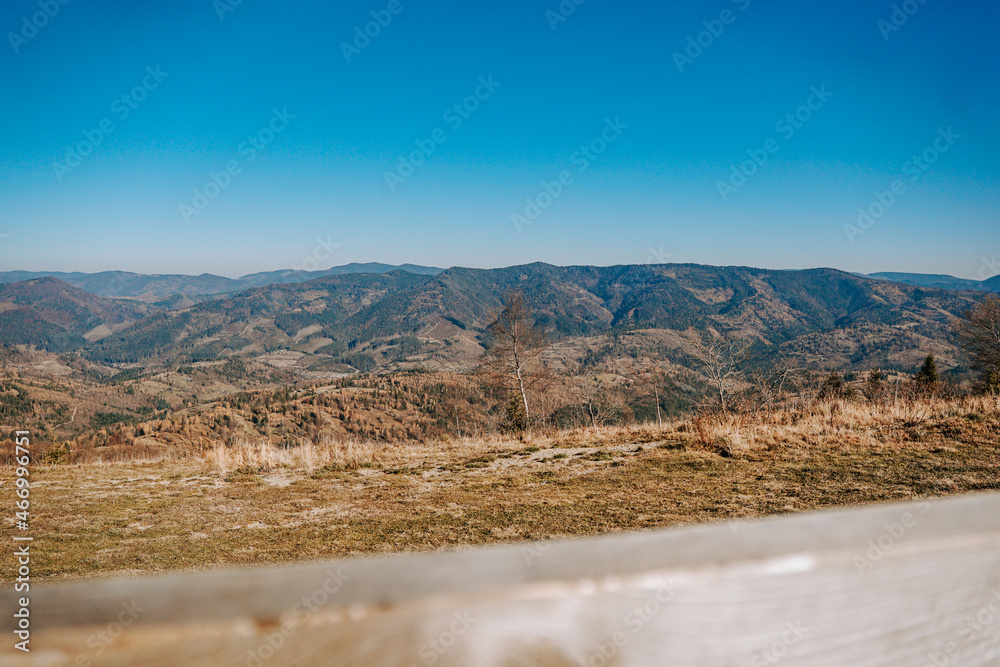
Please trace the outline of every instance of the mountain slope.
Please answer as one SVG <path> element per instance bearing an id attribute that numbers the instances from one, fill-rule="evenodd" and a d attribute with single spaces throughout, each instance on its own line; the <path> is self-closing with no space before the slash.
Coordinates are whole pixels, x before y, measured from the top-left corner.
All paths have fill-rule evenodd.
<path id="1" fill-rule="evenodd" d="M 0 273 L 0 283 L 8 283 L 35 279 L 45 277 L 52 277 L 101 297 L 110 298 L 128 298 L 148 300 L 158 300 L 174 294 L 185 294 L 191 296 L 211 295 L 243 289 L 247 286 L 237 280 L 209 274 L 197 276 L 173 275 L 150 275 L 116 271 L 93 273 L 80 273 L 8 271 Z"/>
<path id="2" fill-rule="evenodd" d="M 183 311 L 160 314 L 91 346 L 86 355 L 93 360 L 108 363 L 133 363 L 145 360 L 209 359 L 238 353 L 255 354 L 294 347 L 298 338 L 334 333 L 343 351 L 357 326 L 348 322 L 352 316 L 382 301 L 427 281 L 429 277 L 399 271 L 388 274 L 347 274 L 327 277 L 305 283 L 287 283 L 252 289 L 196 305 Z"/>
<path id="3" fill-rule="evenodd" d="M 283 270 L 250 274 L 237 279 L 244 288 L 290 283 L 304 282 L 332 275 L 357 274 L 382 274 L 399 270 L 419 275 L 438 275 L 443 269 L 410 264 L 392 265 L 381 263 L 351 263 L 324 270 L 311 271 L 295 270 Z"/>
<path id="4" fill-rule="evenodd" d="M 0 273 L 0 284 L 31 280 L 43 277 L 54 277 L 98 296 L 109 298 L 129 298 L 151 302 L 164 300 L 179 294 L 189 297 L 202 297 L 237 292 L 251 288 L 274 284 L 297 283 L 320 278 L 325 276 L 360 273 L 387 273 L 398 269 L 419 275 L 437 275 L 442 269 L 406 264 L 399 266 L 377 263 L 358 264 L 353 263 L 324 270 L 310 271 L 283 270 L 250 274 L 237 279 L 207 274 L 197 276 L 179 275 L 151 275 L 112 271 L 89 274 L 81 273 L 9 271 Z"/>
<path id="5" fill-rule="evenodd" d="M 869 277 L 923 287 L 954 290 L 969 290 L 989 292 L 1000 292 L 1000 275 L 988 280 L 981 281 L 957 278 L 948 275 L 881 272 L 868 275 Z"/>
<path id="6" fill-rule="evenodd" d="M 406 359 L 470 364 L 481 351 L 482 334 L 510 288 L 523 290 L 538 322 L 557 340 L 629 330 L 705 331 L 710 329 L 753 337 L 774 351 L 782 347 L 817 364 L 827 357 L 859 366 L 869 363 L 910 363 L 903 353 L 932 344 L 950 359 L 958 359 L 950 334 L 950 319 L 975 303 L 974 295 L 870 279 L 830 269 L 788 271 L 692 265 L 583 266 L 559 267 L 539 263 L 491 270 L 453 268 L 433 276 L 398 271 L 382 274 L 346 274 L 305 282 L 256 288 L 193 306 L 181 312 L 159 314 L 87 347 L 86 353 L 94 362 L 129 363 L 146 360 L 177 361 L 221 358 L 237 354 L 281 355 L 282 362 L 304 369 L 372 368 Z M 885 345 L 867 339 L 872 336 L 893 342 Z"/>
<path id="7" fill-rule="evenodd" d="M 22 282 L 0 285 L 0 342 L 7 344 L 25 344 L 52 351 L 62 351 L 82 347 L 89 340 L 97 340 L 132 325 L 145 318 L 150 310 L 143 304 L 104 299 L 52 277 L 46 277 Z"/>

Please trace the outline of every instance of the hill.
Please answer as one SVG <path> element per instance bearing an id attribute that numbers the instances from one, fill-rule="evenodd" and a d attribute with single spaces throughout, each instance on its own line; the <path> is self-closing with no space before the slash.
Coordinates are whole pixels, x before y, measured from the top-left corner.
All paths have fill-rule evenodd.
<path id="1" fill-rule="evenodd" d="M 178 275 L 150 275 L 116 271 L 93 273 L 84 273 L 9 271 L 0 273 L 0 284 L 17 282 L 45 277 L 53 277 L 98 296 L 109 298 L 128 298 L 151 302 L 162 302 L 166 305 L 175 306 L 179 303 L 184 306 L 193 304 L 175 297 L 181 296 L 201 300 L 205 297 L 242 291 L 251 288 L 274 284 L 305 282 L 326 276 L 359 273 L 385 273 L 396 270 L 425 275 L 437 275 L 442 269 L 406 264 L 399 266 L 377 263 L 353 263 L 324 270 L 310 271 L 283 270 L 250 274 L 236 279 L 204 273 L 198 276 Z"/>
<path id="2" fill-rule="evenodd" d="M 51 276 L 0 286 L 0 342 L 9 345 L 30 345 L 49 351 L 63 351 L 77 349 L 136 323 L 148 316 L 149 308 L 143 304 L 103 299 Z"/>
<path id="3" fill-rule="evenodd" d="M 869 277 L 903 283 L 920 287 L 954 290 L 969 290 L 1000 293 L 1000 275 L 984 281 L 980 281 L 958 278 L 947 275 L 882 272 L 880 273 L 869 274 Z"/>
<path id="4" fill-rule="evenodd" d="M 904 367 L 930 351 L 941 356 L 946 367 L 958 364 L 959 355 L 951 340 L 950 319 L 975 303 L 975 295 L 865 278 L 832 269 L 788 271 L 681 264 L 598 267 L 537 264 L 488 270 L 453 268 L 434 276 L 400 272 L 332 275 L 306 282 L 271 285 L 240 292 L 173 312 L 161 312 L 88 346 L 83 354 L 97 363 L 179 363 L 250 354 L 299 371 L 327 372 L 420 366 L 457 371 L 472 365 L 483 349 L 483 333 L 507 290 L 523 289 L 540 325 L 545 327 L 554 341 L 567 341 L 567 357 L 576 359 L 592 344 L 584 338 L 603 337 L 598 346 L 626 332 L 648 332 L 647 340 L 635 343 L 640 353 L 656 347 L 659 354 L 689 367 L 692 361 L 684 349 L 698 332 L 715 331 L 754 338 L 774 356 L 830 368 Z"/>

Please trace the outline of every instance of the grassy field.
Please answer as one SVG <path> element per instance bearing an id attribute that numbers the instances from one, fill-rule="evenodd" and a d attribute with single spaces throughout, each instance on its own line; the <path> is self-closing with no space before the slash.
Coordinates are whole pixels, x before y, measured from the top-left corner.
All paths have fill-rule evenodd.
<path id="1" fill-rule="evenodd" d="M 1000 401 L 993 399 L 917 401 L 879 407 L 839 401 L 752 417 L 699 418 L 655 426 L 560 431 L 517 438 L 494 438 L 414 444 L 327 440 L 290 449 L 254 444 L 217 448 L 205 456 L 160 461 L 42 466 L 32 469 L 31 535 L 35 536 L 32 577 L 48 580 L 289 562 L 403 551 L 422 551 L 503 542 L 547 539 L 728 520 L 738 532 L 740 519 L 819 508 L 1000 489 Z M 13 508 L 13 470 L 0 468 L 0 487 Z M 0 555 L 0 573 L 16 571 L 10 549 Z"/>

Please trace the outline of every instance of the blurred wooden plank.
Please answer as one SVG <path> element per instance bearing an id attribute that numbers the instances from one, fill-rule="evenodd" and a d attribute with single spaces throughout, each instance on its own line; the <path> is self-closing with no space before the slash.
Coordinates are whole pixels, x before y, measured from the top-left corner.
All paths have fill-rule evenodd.
<path id="1" fill-rule="evenodd" d="M 456 552 L 397 556 L 284 567 L 38 586 L 31 591 L 32 654 L 15 652 L 11 633 L 0 648 L 3 665 L 428 665 L 713 665 L 1000 665 L 1000 494 L 989 495 L 804 514 L 757 521 Z M 4 618 L 11 619 L 17 596 L 8 585 L 0 596 Z"/>

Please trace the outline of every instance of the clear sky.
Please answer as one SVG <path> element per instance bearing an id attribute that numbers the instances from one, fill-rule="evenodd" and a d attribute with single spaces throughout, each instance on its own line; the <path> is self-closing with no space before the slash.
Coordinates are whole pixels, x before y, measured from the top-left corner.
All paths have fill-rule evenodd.
<path id="1" fill-rule="evenodd" d="M 5 0 L 0 11 L 0 123 L 0 269 L 240 274 L 297 266 L 312 268 L 358 261 L 492 267 L 531 262 L 602 265 L 656 261 L 791 268 L 828 266 L 855 271 L 908 271 L 984 278 L 1000 272 L 1000 8 L 982 0 L 877 1 L 719 0 L 708 2 L 371 0 L 333 3 L 286 0 L 175 0 L 161 3 L 100 0 Z"/>

